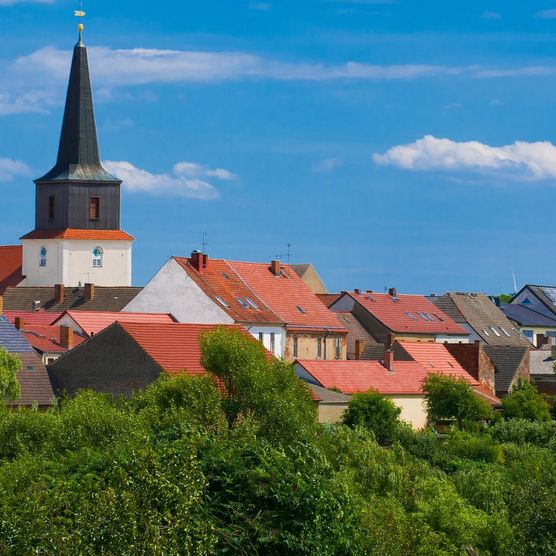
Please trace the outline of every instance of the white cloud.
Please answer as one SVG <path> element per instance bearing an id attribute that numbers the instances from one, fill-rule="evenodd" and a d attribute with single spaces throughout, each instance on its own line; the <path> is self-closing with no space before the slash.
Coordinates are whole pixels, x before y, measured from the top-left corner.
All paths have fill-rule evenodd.
<path id="1" fill-rule="evenodd" d="M 27 177 L 31 176 L 31 169 L 23 162 L 7 158 L 0 158 L 0 182 L 8 182 L 12 181 L 15 177 Z"/>
<path id="2" fill-rule="evenodd" d="M 329 158 L 324 160 L 318 164 L 314 167 L 314 171 L 320 173 L 328 173 L 339 167 L 343 166 L 344 162 L 342 158 L 335 157 L 333 158 Z"/>
<path id="3" fill-rule="evenodd" d="M 142 192 L 156 195 L 175 196 L 203 200 L 212 200 L 219 197 L 218 189 L 206 179 L 211 178 L 223 181 L 237 179 L 235 175 L 225 169 L 211 169 L 205 166 L 185 161 L 177 163 L 169 173 L 155 174 L 139 168 L 126 161 L 104 161 L 103 164 L 108 172 L 123 180 L 123 188 L 130 192 Z"/>
<path id="4" fill-rule="evenodd" d="M 429 135 L 413 143 L 392 147 L 383 154 L 373 153 L 374 162 L 381 165 L 390 165 L 414 171 L 438 170 L 455 171 L 460 170 L 482 172 L 502 171 L 507 176 L 510 172 L 513 178 L 539 180 L 556 178 L 556 147 L 549 142 L 531 142 L 518 141 L 507 146 L 494 147 L 476 141 L 464 142 L 457 142 L 447 139 L 440 139 Z"/>

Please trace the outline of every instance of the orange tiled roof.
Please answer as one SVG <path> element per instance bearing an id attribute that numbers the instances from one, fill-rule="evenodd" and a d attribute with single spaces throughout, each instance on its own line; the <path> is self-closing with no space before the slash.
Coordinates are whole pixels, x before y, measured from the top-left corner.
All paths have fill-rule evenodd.
<path id="1" fill-rule="evenodd" d="M 25 326 L 21 331 L 28 342 L 33 348 L 39 351 L 44 352 L 64 353 L 69 350 L 61 344 L 60 339 L 61 326 L 44 326 L 36 325 L 34 326 Z M 73 345 L 74 347 L 82 343 L 85 339 L 74 332 L 73 337 Z"/>
<path id="2" fill-rule="evenodd" d="M 22 270 L 22 246 L 0 246 L 0 295 L 3 295 L 4 291 L 9 287 L 17 286 L 23 279 Z"/>
<path id="3" fill-rule="evenodd" d="M 199 273 L 188 259 L 175 257 L 178 263 L 199 286 L 210 297 L 237 322 L 248 323 L 262 323 L 285 324 L 289 330 L 310 331 L 330 330 L 339 333 L 347 333 L 346 329 L 339 323 L 335 315 L 329 310 L 324 305 L 293 270 L 287 265 L 282 265 L 280 274 L 276 276 L 271 272 L 269 264 L 230 261 L 219 259 L 209 259 L 206 269 Z"/>
<path id="4" fill-rule="evenodd" d="M 398 295 L 394 297 L 388 294 L 369 292 L 364 293 L 348 292 L 347 294 L 355 300 L 393 332 L 402 333 L 427 334 L 442 334 L 468 336 L 468 332 L 461 327 L 424 296 L 420 295 Z"/>
<path id="5" fill-rule="evenodd" d="M 116 323 L 123 328 L 158 364 L 167 373 L 179 373 L 186 370 L 191 374 L 204 374 L 205 371 L 201 364 L 201 352 L 199 344 L 199 339 L 201 335 L 208 331 L 216 329 L 219 325 L 179 324 L 156 324 L 120 322 Z M 254 341 L 256 341 L 241 325 L 225 325 L 226 328 L 236 329 Z"/>
<path id="6" fill-rule="evenodd" d="M 139 323 L 174 323 L 175 319 L 170 314 L 164 313 L 137 313 L 119 312 L 97 311 L 73 311 L 69 310 L 61 314 L 53 323 L 56 324 L 65 316 L 69 316 L 86 335 L 90 337 L 95 334 L 106 328 L 116 321 L 120 322 Z"/>
<path id="7" fill-rule="evenodd" d="M 53 239 L 107 241 L 131 241 L 135 240 L 132 236 L 121 230 L 92 230 L 70 229 L 62 230 L 35 230 L 27 234 L 21 238 L 22 240 L 29 239 Z"/>
<path id="8" fill-rule="evenodd" d="M 33 311 L 4 310 L 4 315 L 13 325 L 15 322 L 15 318 L 20 317 L 24 325 L 51 325 L 63 313 L 59 312 L 48 312 L 44 310 Z"/>

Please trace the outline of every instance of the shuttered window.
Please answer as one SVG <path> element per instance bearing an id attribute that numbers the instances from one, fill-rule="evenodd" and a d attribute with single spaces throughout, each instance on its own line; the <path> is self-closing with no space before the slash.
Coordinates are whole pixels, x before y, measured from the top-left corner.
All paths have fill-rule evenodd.
<path id="1" fill-rule="evenodd" d="M 93 220 L 97 220 L 100 219 L 100 198 L 98 197 L 90 197 L 89 208 L 89 219 Z"/>

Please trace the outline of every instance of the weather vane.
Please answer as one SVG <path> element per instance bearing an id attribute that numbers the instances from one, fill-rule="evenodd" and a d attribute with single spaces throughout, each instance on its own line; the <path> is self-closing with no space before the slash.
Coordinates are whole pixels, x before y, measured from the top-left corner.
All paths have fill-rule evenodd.
<path id="1" fill-rule="evenodd" d="M 83 10 L 83 0 L 81 0 L 80 3 L 80 9 L 74 11 L 74 15 L 79 18 L 78 28 L 80 37 L 80 41 L 82 38 L 82 34 L 84 27 L 83 22 L 83 18 L 86 14 Z"/>

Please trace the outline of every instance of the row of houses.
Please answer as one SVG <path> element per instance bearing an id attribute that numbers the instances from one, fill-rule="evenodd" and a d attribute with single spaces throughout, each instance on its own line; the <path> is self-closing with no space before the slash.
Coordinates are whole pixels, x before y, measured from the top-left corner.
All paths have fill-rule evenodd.
<path id="1" fill-rule="evenodd" d="M 40 399 L 32 400 L 25 392 L 17 403 L 48 403 L 55 394 L 74 393 L 85 387 L 116 395 L 126 395 L 149 384 L 162 373 L 201 372 L 198 338 L 205 331 L 219 325 L 238 328 L 263 345 L 272 355 L 293 362 L 298 376 L 310 385 L 322 421 L 337 421 L 353 393 L 374 389 L 392 398 L 402 409 L 402 416 L 418 428 L 426 424 L 421 385 L 429 371 L 464 377 L 478 394 L 495 406 L 521 379 L 534 380 L 550 393 L 553 386 L 551 329 L 537 329 L 534 340 L 543 344 L 534 345 L 525 325 L 512 318 L 516 311 L 536 311 L 530 298 L 536 286 L 526 286 L 510 303 L 500 306 L 484 294 L 450 293 L 429 296 L 400 294 L 394 287 L 385 293 L 358 289 L 329 294 L 312 265 L 286 265 L 276 261 L 257 263 L 212 259 L 205 253 L 193 252 L 190 257 L 172 257 L 145 287 L 100 287 L 89 283 L 81 287 L 30 287 L 9 285 L 2 291 L 0 344 L 27 361 L 34 355 L 34 375 L 46 388 Z M 547 319 L 550 306 L 546 305 L 542 317 Z M 12 339 L 18 338 L 16 351 Z"/>

